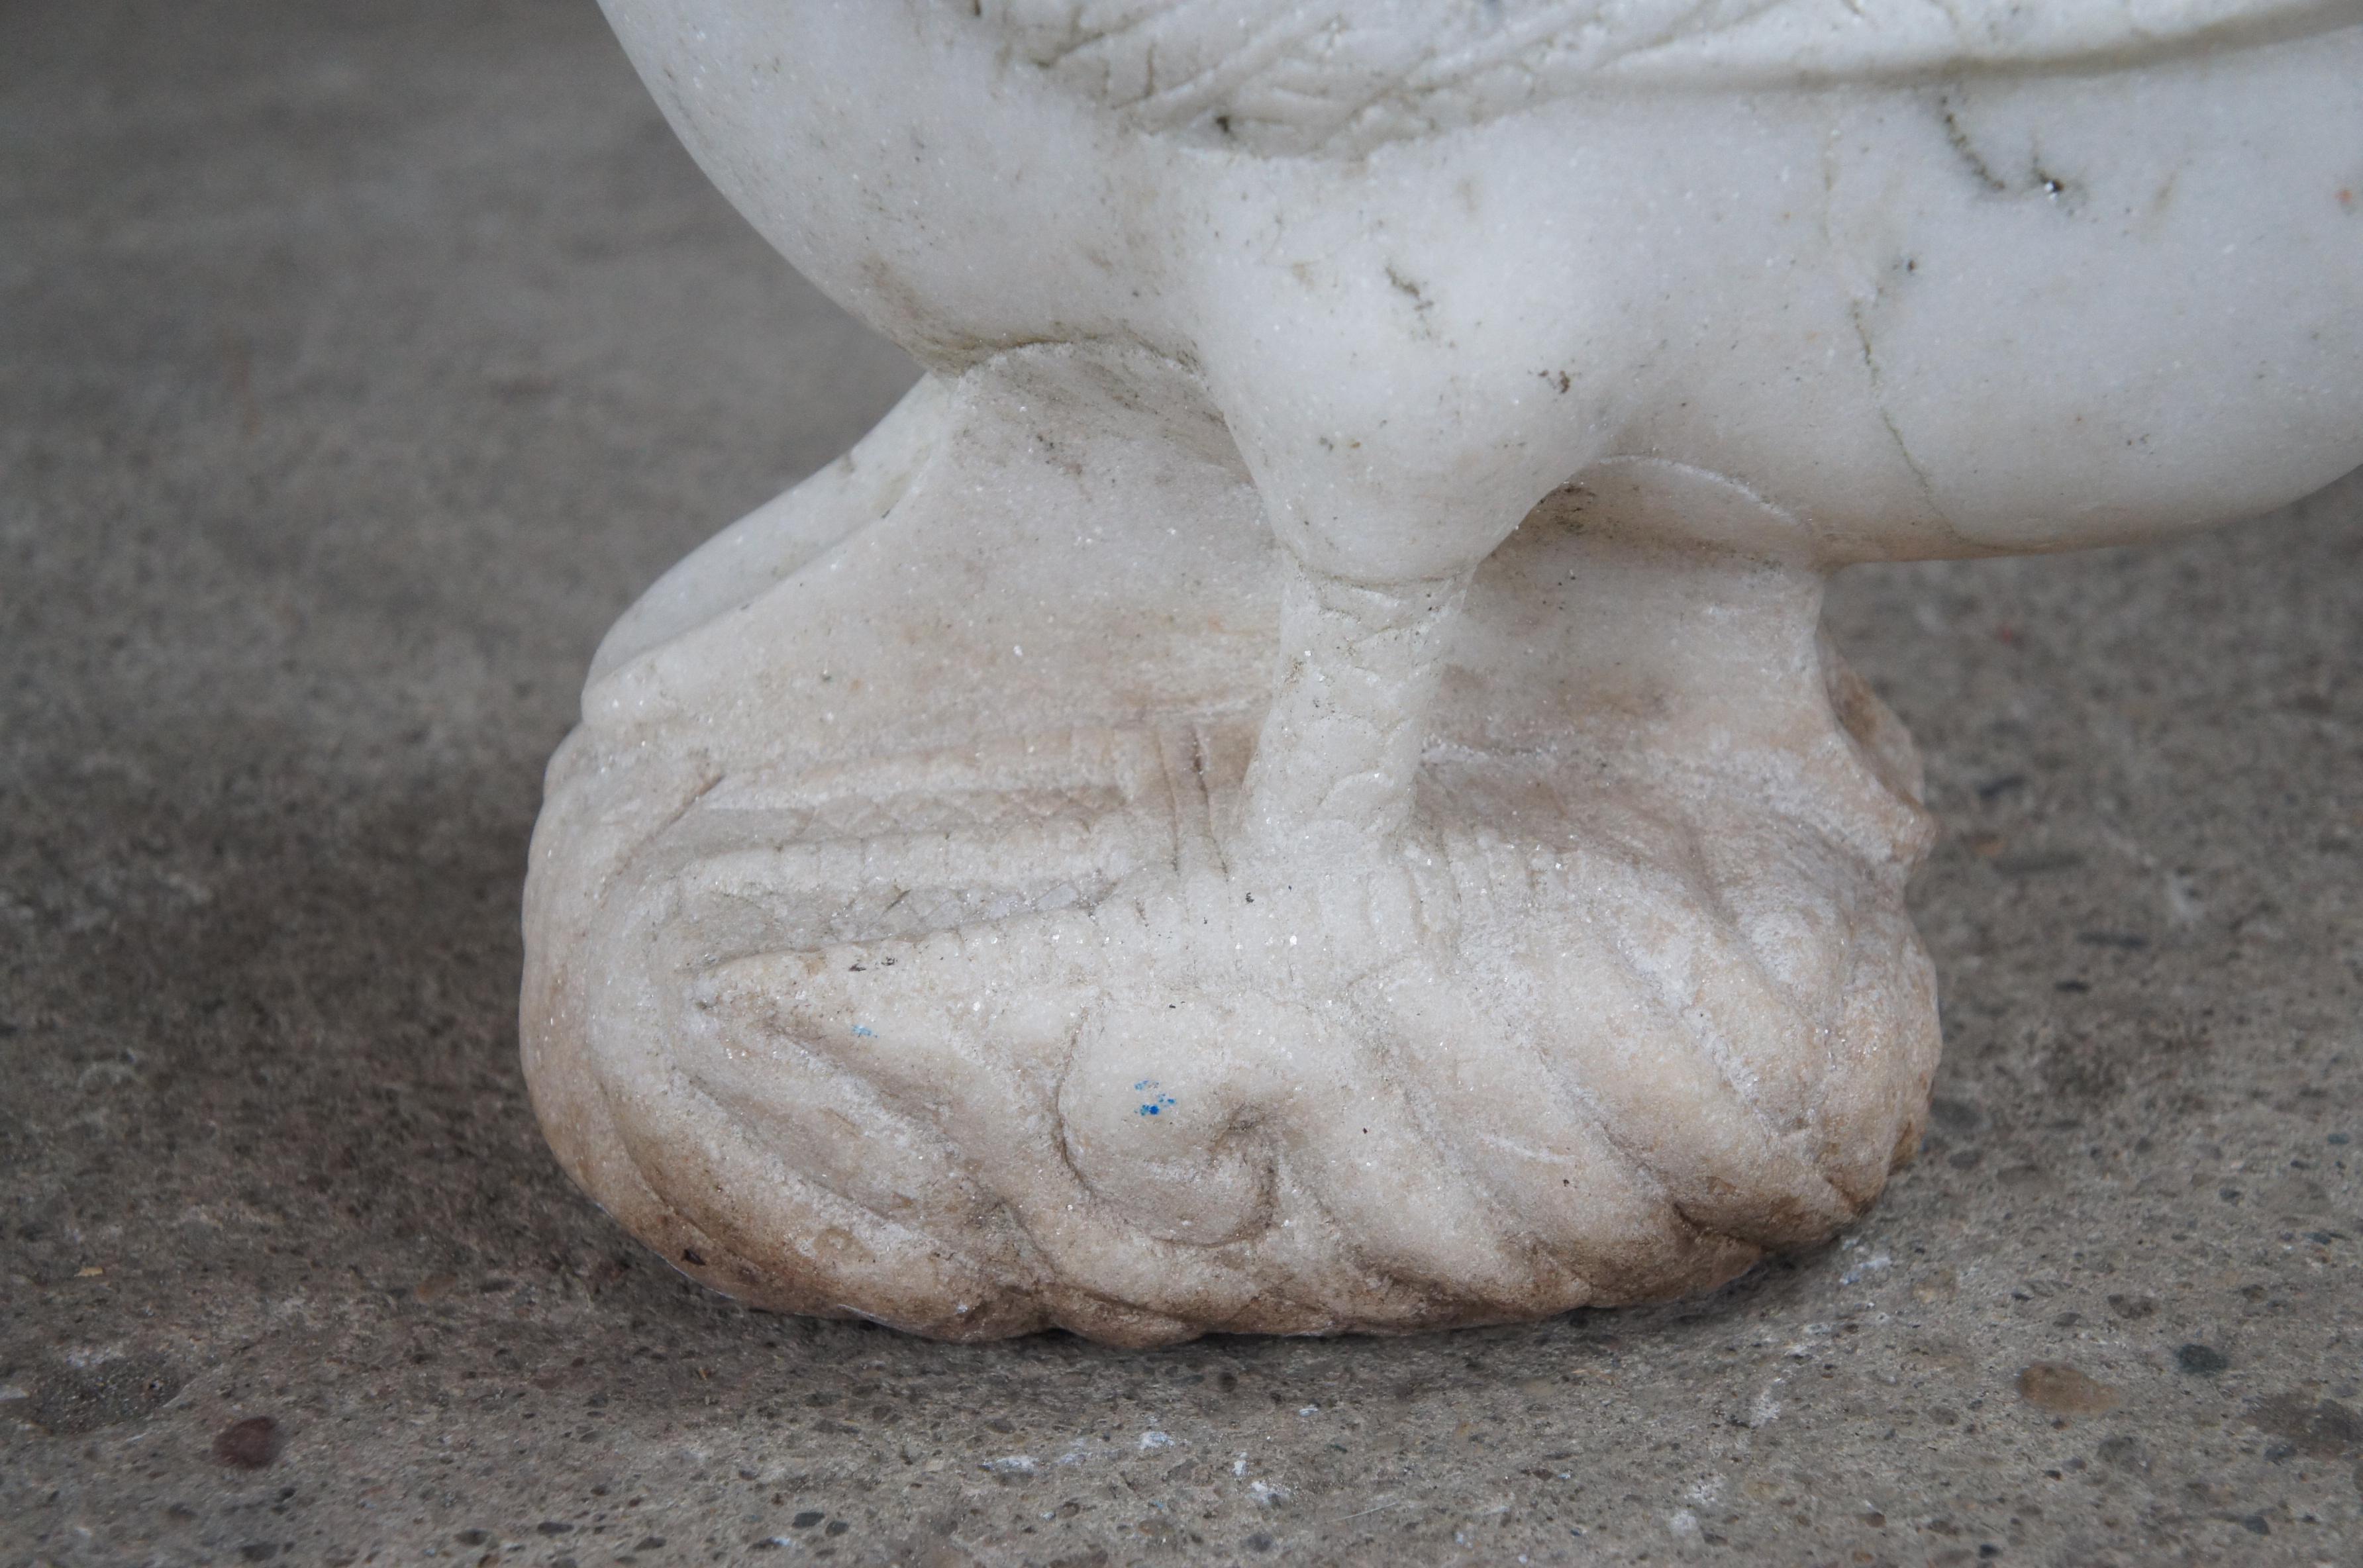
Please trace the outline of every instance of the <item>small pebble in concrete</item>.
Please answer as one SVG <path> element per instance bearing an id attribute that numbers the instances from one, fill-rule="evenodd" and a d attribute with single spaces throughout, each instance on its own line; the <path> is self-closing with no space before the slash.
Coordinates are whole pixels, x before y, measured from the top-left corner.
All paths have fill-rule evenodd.
<path id="1" fill-rule="evenodd" d="M 2096 1455 L 2102 1462 L 2118 1469 L 2147 1470 L 2148 1464 L 2142 1452 L 2138 1440 L 2129 1434 L 2120 1433 L 2103 1440 L 2097 1447 Z"/>

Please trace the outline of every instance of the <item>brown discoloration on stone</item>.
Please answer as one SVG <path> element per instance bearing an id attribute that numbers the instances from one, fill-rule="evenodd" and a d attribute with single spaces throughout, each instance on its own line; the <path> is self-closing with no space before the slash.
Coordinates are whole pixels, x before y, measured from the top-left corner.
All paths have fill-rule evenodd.
<path id="1" fill-rule="evenodd" d="M 2016 1386 L 2021 1398 L 2038 1408 L 2058 1415 L 2072 1417 L 2100 1415 L 2118 1408 L 2122 1400 L 2116 1391 L 2072 1365 L 2055 1362 L 2036 1362 L 2021 1370 Z"/>

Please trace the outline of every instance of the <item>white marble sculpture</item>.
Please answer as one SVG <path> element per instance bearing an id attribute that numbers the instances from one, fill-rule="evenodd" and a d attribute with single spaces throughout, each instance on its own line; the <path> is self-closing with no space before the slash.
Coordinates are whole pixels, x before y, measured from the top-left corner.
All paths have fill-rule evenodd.
<path id="1" fill-rule="evenodd" d="M 1903 900 L 1929 837 L 1910 739 L 1817 634 L 1824 577 L 1849 562 L 2058 549 L 2142 538 L 2274 507 L 2363 462 L 2363 0 L 606 0 L 627 50 L 705 171 L 790 260 L 931 372 L 860 447 L 682 562 L 610 634 L 550 779 L 528 887 L 525 1052 L 538 1110 L 565 1167 L 623 1222 L 700 1280 L 758 1303 L 974 1340 L 1057 1325 L 1117 1342 L 1502 1321 L 1700 1289 L 1858 1217 L 1917 1141 L 1938 1043 L 1932 977 Z"/>

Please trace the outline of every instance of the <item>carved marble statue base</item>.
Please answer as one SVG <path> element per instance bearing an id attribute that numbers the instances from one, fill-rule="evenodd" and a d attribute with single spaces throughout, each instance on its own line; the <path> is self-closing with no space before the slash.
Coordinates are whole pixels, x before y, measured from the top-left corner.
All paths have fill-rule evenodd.
<path id="1" fill-rule="evenodd" d="M 1325 614 L 1264 526 L 1256 493 L 1182 374 L 1151 356 L 1046 347 L 921 386 L 849 457 L 684 561 L 612 635 L 552 778 L 528 894 L 527 1068 L 554 1147 L 582 1185 L 690 1274 L 761 1304 L 972 1339 L 1056 1326 L 1139 1345 L 1217 1331 L 1316 1332 L 1497 1321 L 1692 1291 L 1847 1222 L 1915 1145 L 1937 1047 L 1932 978 L 1903 906 L 1903 882 L 1929 840 L 1909 739 L 1817 635 L 1821 577 L 1732 549 L 1768 527 L 1761 504 L 1727 483 L 1660 461 L 1609 465 L 1547 502 L 1475 576 L 1433 659 L 1437 700 L 1407 823 L 1390 836 L 1298 849 L 1257 845 L 1241 800 L 1284 625 L 1318 636 Z"/>
<path id="2" fill-rule="evenodd" d="M 1139 1345 L 1218 1330 L 1315 1332 L 1495 1321 L 1693 1290 L 1847 1223 L 1914 1146 L 1937 1047 L 1933 986 L 1903 897 L 1928 838 L 1909 740 L 1817 634 L 1822 574 L 1847 563 L 2115 544 L 2268 510 L 2363 462 L 2363 0 L 1950 0 L 1939 6 L 1794 0 L 605 0 L 626 48 L 710 176 L 797 267 L 929 368 L 912 397 L 845 460 L 724 533 L 663 580 L 612 633 L 551 777 L 527 899 L 526 1066 L 552 1146 L 582 1186 L 690 1274 L 760 1303 L 973 1340 L 1053 1325 Z"/>

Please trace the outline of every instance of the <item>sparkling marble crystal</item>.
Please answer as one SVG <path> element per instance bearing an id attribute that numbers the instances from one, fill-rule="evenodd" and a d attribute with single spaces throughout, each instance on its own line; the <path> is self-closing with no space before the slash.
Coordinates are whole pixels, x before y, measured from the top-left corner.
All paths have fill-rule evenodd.
<path id="1" fill-rule="evenodd" d="M 606 0 L 611 18 L 673 125 L 738 207 L 803 271 L 931 372 L 860 446 L 682 561 L 613 629 L 551 774 L 527 890 L 524 1047 L 538 1109 L 560 1160 L 621 1221 L 700 1280 L 761 1304 L 972 1339 L 1056 1326 L 1127 1344 L 1225 1331 L 1320 1332 L 1514 1320 L 1703 1288 L 1856 1218 L 1917 1143 L 1938 1042 L 1932 977 L 1903 900 L 1929 835 L 1911 741 L 1818 633 L 1825 576 L 1847 562 L 2069 548 L 2151 536 L 2279 505 L 2363 462 L 2363 0 Z"/>

